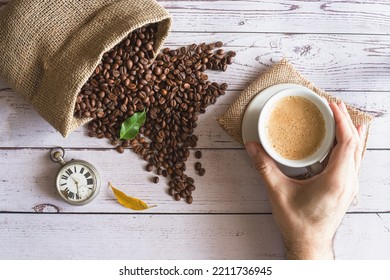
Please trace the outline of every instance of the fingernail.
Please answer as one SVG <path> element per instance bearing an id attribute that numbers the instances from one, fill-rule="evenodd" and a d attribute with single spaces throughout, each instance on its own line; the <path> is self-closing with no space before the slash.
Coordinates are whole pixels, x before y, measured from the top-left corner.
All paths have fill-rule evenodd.
<path id="1" fill-rule="evenodd" d="M 347 109 L 345 103 L 342 101 L 340 101 L 339 106 L 340 107 L 342 111 L 347 112 Z"/>
<path id="2" fill-rule="evenodd" d="M 245 146 L 247 152 L 250 158 L 254 158 L 258 153 L 258 149 L 254 143 L 246 143 Z"/>

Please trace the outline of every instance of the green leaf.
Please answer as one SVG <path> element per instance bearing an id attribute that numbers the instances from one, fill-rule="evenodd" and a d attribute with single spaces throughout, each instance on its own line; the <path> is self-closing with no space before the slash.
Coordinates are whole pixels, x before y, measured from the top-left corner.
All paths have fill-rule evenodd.
<path id="1" fill-rule="evenodd" d="M 139 132 L 140 127 L 143 125 L 146 119 L 146 112 L 145 110 L 141 112 L 136 112 L 135 114 L 124 121 L 121 126 L 120 135 L 120 139 L 126 140 L 133 139 L 136 137 Z"/>

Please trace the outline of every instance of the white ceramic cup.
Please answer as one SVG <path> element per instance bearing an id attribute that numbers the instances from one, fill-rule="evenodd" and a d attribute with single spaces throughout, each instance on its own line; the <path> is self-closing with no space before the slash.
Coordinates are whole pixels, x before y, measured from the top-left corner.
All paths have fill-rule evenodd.
<path id="1" fill-rule="evenodd" d="M 263 107 L 260 113 L 258 125 L 259 139 L 266 152 L 277 162 L 282 165 L 293 168 L 305 168 L 313 175 L 320 173 L 323 169 L 321 162 L 329 152 L 333 145 L 335 137 L 335 123 L 333 113 L 330 108 L 328 102 L 317 94 L 309 89 L 304 87 L 299 87 L 297 88 L 290 88 L 279 91 L 268 100 Z M 312 154 L 306 158 L 297 160 L 292 160 L 282 157 L 272 146 L 267 135 L 267 125 L 269 117 L 275 106 L 281 99 L 290 96 L 296 96 L 305 98 L 314 104 L 320 111 L 323 117 L 325 125 L 325 135 L 320 147 Z"/>

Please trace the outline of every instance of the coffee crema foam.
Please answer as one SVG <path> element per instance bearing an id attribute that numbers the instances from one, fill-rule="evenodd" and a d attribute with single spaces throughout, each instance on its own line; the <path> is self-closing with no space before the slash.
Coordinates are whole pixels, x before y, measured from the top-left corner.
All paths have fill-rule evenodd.
<path id="1" fill-rule="evenodd" d="M 300 160 L 308 157 L 318 150 L 321 145 L 325 135 L 325 121 L 319 109 L 310 101 L 303 97 L 293 96 L 283 98 L 277 102 L 269 116 L 267 124 L 267 136 L 270 143 L 277 153 L 283 157 L 290 160 Z"/>

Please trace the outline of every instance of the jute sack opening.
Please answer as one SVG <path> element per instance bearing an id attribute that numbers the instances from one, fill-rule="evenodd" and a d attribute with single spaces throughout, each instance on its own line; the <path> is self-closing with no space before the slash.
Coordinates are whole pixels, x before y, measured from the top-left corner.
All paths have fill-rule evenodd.
<path id="1" fill-rule="evenodd" d="M 105 52 L 112 48 L 134 30 L 151 23 L 157 23 L 157 29 L 154 53 L 158 52 L 170 30 L 171 18 L 167 11 L 153 0 L 98 0 L 90 1 L 68 0 L 49 0 L 45 1 L 27 0 L 13 0 L 0 13 L 0 76 L 17 92 L 21 94 L 33 105 L 40 115 L 65 137 L 76 128 L 90 120 L 88 119 L 78 119 L 73 116 L 76 98 L 81 88 L 95 69 Z"/>

